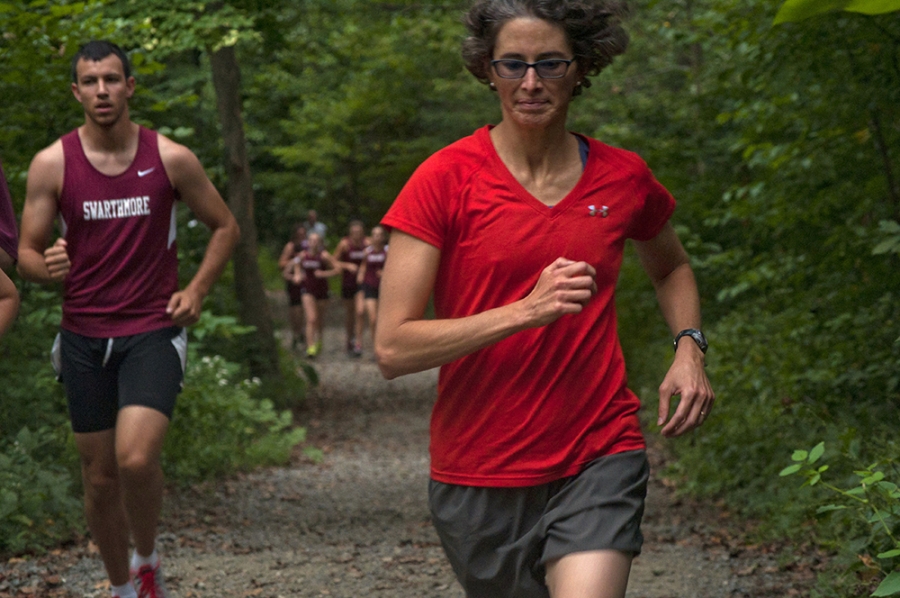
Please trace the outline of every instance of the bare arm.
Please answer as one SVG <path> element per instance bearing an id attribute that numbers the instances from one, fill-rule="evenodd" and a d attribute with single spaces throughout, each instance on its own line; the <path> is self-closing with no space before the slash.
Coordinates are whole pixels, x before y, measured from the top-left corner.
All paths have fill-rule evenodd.
<path id="1" fill-rule="evenodd" d="M 14 261 L 12 257 L 4 250 L 0 249 L 0 270 L 6 271 L 10 269 L 14 265 Z"/>
<path id="2" fill-rule="evenodd" d="M 659 235 L 648 241 L 634 243 L 643 266 L 655 288 L 661 311 L 673 335 L 687 328 L 700 328 L 701 322 L 699 296 L 695 279 L 686 253 L 671 225 L 667 225 Z M 704 370 L 704 356 L 695 342 L 689 337 L 681 338 L 672 364 L 659 389 L 660 402 L 657 424 L 663 426 L 661 433 L 666 436 L 679 436 L 700 425 L 708 415 L 714 403 L 714 394 Z M 680 395 L 680 400 L 674 414 L 669 418 L 671 397 Z"/>
<path id="3" fill-rule="evenodd" d="M 19 304 L 19 297 L 15 286 L 10 278 L 0 269 L 0 338 L 10 328 L 18 312 Z"/>
<path id="4" fill-rule="evenodd" d="M 284 270 L 293 259 L 293 242 L 288 242 L 284 247 L 279 257 L 278 261 L 278 265 L 280 269 Z"/>
<path id="5" fill-rule="evenodd" d="M 168 303 L 167 312 L 172 315 L 174 325 L 185 326 L 193 324 L 199 319 L 203 300 L 224 269 L 239 238 L 239 229 L 236 221 L 222 198 L 207 176 L 196 156 L 188 149 L 160 135 L 159 140 L 160 155 L 171 182 L 193 214 L 210 229 L 212 233 L 203 258 L 196 274 L 184 289 L 174 294 Z"/>
<path id="6" fill-rule="evenodd" d="M 349 245 L 349 242 L 345 236 L 338 244 L 335 248 L 333 254 L 335 262 L 340 269 L 347 272 L 354 273 L 358 273 L 358 267 L 355 263 L 338 260 L 336 256 L 339 256 L 343 254 L 343 250 Z"/>
<path id="7" fill-rule="evenodd" d="M 61 141 L 58 141 L 36 155 L 29 168 L 25 203 L 21 220 L 18 269 L 20 276 L 29 281 L 40 283 L 61 282 L 69 272 L 70 264 L 66 249 L 65 240 L 59 239 L 50 246 L 50 240 L 58 211 L 57 200 L 61 191 L 64 167 L 64 159 Z"/>
<path id="8" fill-rule="evenodd" d="M 383 375 L 389 378 L 437 367 L 474 352 L 528 328 L 544 326 L 564 315 L 578 313 L 596 292 L 593 268 L 588 264 L 560 258 L 543 270 L 535 287 L 527 297 L 513 303 L 464 318 L 433 320 L 423 319 L 428 301 L 432 292 L 441 257 L 439 249 L 405 233 L 396 230 L 391 236 L 391 252 L 382 275 L 375 342 L 376 356 Z"/>
<path id="9" fill-rule="evenodd" d="M 341 274 L 341 268 L 336 260 L 326 251 L 322 251 L 322 257 L 323 265 L 327 264 L 329 267 L 314 271 L 317 278 L 326 278 Z"/>
<path id="10" fill-rule="evenodd" d="M 357 275 L 356 277 L 357 285 L 361 285 L 365 278 L 367 267 L 367 261 L 364 259 L 359 266 L 357 270 Z"/>

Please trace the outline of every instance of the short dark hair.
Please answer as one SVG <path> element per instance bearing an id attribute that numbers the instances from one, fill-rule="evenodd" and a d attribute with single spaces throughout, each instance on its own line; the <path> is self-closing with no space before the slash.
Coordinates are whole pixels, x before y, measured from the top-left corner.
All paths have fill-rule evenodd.
<path id="1" fill-rule="evenodd" d="M 559 25 L 564 31 L 571 45 L 579 66 L 585 74 L 582 85 L 575 88 L 575 95 L 591 84 L 587 77 L 597 75 L 627 48 L 629 38 L 621 23 L 629 13 L 626 2 L 608 0 L 477 0 L 464 17 L 463 21 L 469 35 L 462 43 L 462 55 L 467 69 L 482 83 L 488 83 L 488 69 L 498 34 L 504 23 L 517 18 L 537 18 Z"/>
<path id="2" fill-rule="evenodd" d="M 103 40 L 93 40 L 82 45 L 73 57 L 71 65 L 72 82 L 77 83 L 77 63 L 82 59 L 93 61 L 99 61 L 114 53 L 122 62 L 124 74 L 126 79 L 131 76 L 131 67 L 130 62 L 125 52 L 117 45 L 111 42 Z"/>

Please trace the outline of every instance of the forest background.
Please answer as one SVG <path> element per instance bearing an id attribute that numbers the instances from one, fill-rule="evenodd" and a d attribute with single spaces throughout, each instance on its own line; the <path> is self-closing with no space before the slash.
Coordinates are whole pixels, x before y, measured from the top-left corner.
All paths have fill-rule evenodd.
<path id="1" fill-rule="evenodd" d="M 897 432 L 900 424 L 900 15 L 891 2 L 788 2 L 795 10 L 780 13 L 776 0 L 638 0 L 628 23 L 632 47 L 571 105 L 570 128 L 639 153 L 680 202 L 674 219 L 699 279 L 710 349 L 707 367 L 719 397 L 712 417 L 695 435 L 667 444 L 677 457 L 668 472 L 685 492 L 720 499 L 739 515 L 760 521 L 759 538 L 800 538 L 830 549 L 835 563 L 817 588 L 818 596 L 900 595 L 900 503 Z M 375 224 L 416 166 L 433 151 L 500 117 L 493 95 L 466 72 L 459 57 L 461 0 L 247 0 L 173 3 L 160 0 L 0 1 L 0 155 L 20 214 L 30 157 L 84 120 L 70 93 L 69 58 L 82 41 L 109 37 L 130 51 L 138 81 L 131 117 L 193 148 L 240 220 L 244 234 L 232 266 L 208 300 L 203 321 L 192 329 L 190 378 L 166 448 L 166 472 L 180 484 L 285 459 L 304 434 L 290 419 L 316 372 L 277 347 L 263 287 L 281 288 L 274 259 L 296 222 L 314 207 L 331 228 L 331 246 L 352 217 Z M 46 360 L 59 318 L 59 291 L 17 281 L 23 300 L 20 318 L 0 346 L 0 552 L 10 554 L 53 545 L 81 530 L 78 471 L 65 416 L 65 401 Z M 671 344 L 645 277 L 629 255 L 619 284 L 620 327 L 633 385 L 654 413 L 657 383 L 671 357 Z M 205 230 L 186 212 L 178 215 L 182 275 L 189 277 L 205 247 Z M 823 10 L 848 5 L 880 5 L 874 14 Z"/>

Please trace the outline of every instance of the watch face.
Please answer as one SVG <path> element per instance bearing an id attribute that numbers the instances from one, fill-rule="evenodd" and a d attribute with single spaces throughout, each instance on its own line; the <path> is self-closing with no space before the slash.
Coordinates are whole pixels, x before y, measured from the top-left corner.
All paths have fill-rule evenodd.
<path id="1" fill-rule="evenodd" d="M 708 343 L 706 338 L 701 331 L 694 329 L 686 329 L 679 333 L 675 338 L 675 348 L 677 351 L 677 344 L 681 337 L 686 336 L 690 336 L 696 343 L 703 353 L 705 353 L 708 347 Z"/>
<path id="2" fill-rule="evenodd" d="M 706 352 L 708 345 L 707 339 L 706 339 L 704 334 L 698 330 L 696 330 L 692 332 L 691 331 L 690 336 L 696 341 L 702 352 Z"/>

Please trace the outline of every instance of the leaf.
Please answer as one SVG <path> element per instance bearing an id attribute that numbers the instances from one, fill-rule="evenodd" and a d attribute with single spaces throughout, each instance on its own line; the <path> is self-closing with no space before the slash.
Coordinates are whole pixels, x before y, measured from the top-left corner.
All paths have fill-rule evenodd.
<path id="1" fill-rule="evenodd" d="M 839 510 L 843 510 L 848 508 L 847 506 L 830 504 L 832 505 L 827 505 L 819 507 L 816 511 L 817 514 L 822 514 Z"/>
<path id="2" fill-rule="evenodd" d="M 821 458 L 825 450 L 825 446 L 824 442 L 819 442 L 810 452 L 808 459 L 809 463 L 814 463 Z"/>
<path id="3" fill-rule="evenodd" d="M 869 15 L 882 14 L 900 10 L 900 0 L 787 0 L 782 6 L 775 18 L 774 25 L 790 22 L 801 21 L 822 14 L 841 10 L 861 13 Z"/>
<path id="4" fill-rule="evenodd" d="M 794 474 L 800 470 L 802 465 L 798 463 L 789 466 L 783 469 L 779 474 L 779 476 L 783 477 Z"/>
<path id="5" fill-rule="evenodd" d="M 900 238 L 889 238 L 879 243 L 873 248 L 872 253 L 874 255 L 881 255 L 889 253 L 900 253 Z"/>
<path id="6" fill-rule="evenodd" d="M 875 471 L 872 475 L 865 478 L 861 480 L 861 484 L 866 485 L 871 485 L 884 479 L 884 473 L 880 471 Z"/>
<path id="7" fill-rule="evenodd" d="M 883 559 L 892 558 L 900 555 L 900 548 L 890 550 L 877 555 L 877 558 Z"/>
<path id="8" fill-rule="evenodd" d="M 885 578 L 871 596 L 876 597 L 884 597 L 897 595 L 900 591 L 900 571 L 894 571 Z"/>
<path id="9" fill-rule="evenodd" d="M 806 461 L 808 456 L 808 452 L 804 450 L 795 450 L 791 457 L 793 461 L 801 462 Z"/>

